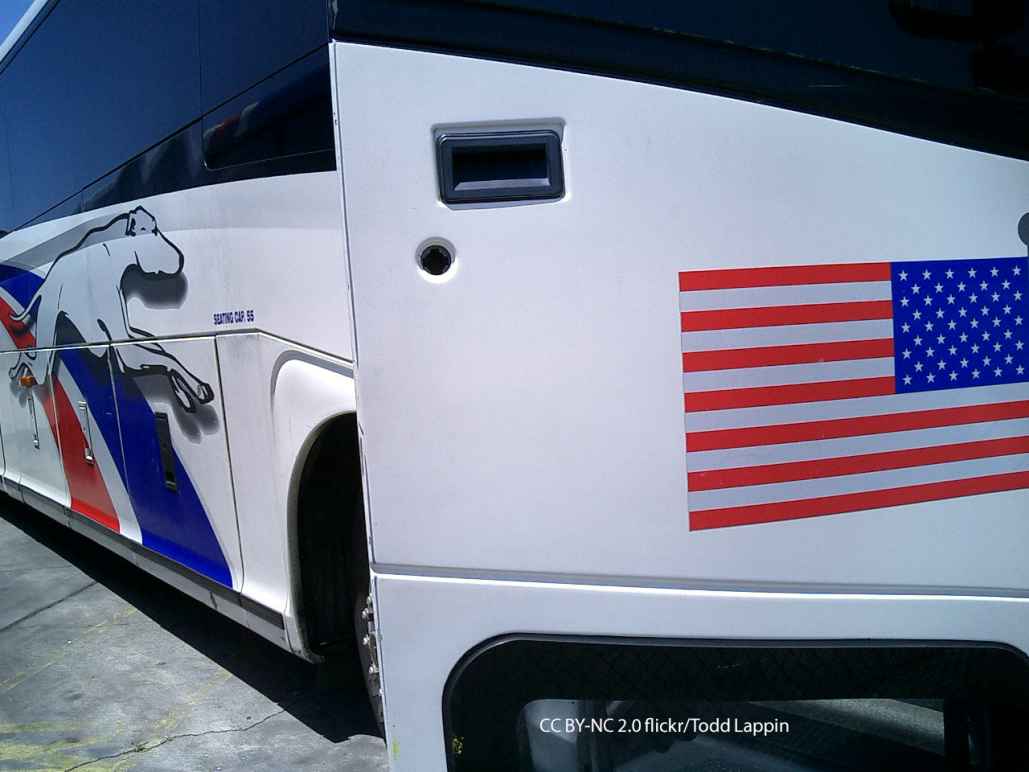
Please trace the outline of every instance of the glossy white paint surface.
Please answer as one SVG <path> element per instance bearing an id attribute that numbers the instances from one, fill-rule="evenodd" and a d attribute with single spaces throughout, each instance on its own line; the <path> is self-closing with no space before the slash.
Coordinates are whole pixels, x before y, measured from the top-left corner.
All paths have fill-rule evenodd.
<path id="1" fill-rule="evenodd" d="M 52 431 L 45 404 L 52 404 L 50 383 L 26 388 L 4 377 L 0 392 L 0 420 L 4 437 L 5 461 L 4 475 L 6 480 L 54 502 L 59 506 L 69 506 L 70 500 L 57 438 Z M 2 354 L 0 358 L 0 375 L 6 376 L 7 370 L 14 362 L 15 354 Z M 38 448 L 33 441 L 38 436 Z M 0 338 L 7 337 L 0 331 Z"/>
<path id="2" fill-rule="evenodd" d="M 128 298 L 127 309 L 132 323 L 159 338 L 260 330 L 345 359 L 351 359 L 350 305 L 341 227 L 338 178 L 334 171 L 241 181 L 173 192 L 42 223 L 12 233 L 0 240 L 0 261 L 27 268 L 42 277 L 60 252 L 71 248 L 89 227 L 98 227 L 140 205 L 153 215 L 159 229 L 182 253 L 184 291 L 178 299 L 151 305 L 138 296 Z M 81 297 L 83 315 L 108 318 L 111 314 L 102 294 L 119 283 L 124 266 L 93 253 L 81 260 L 81 275 L 89 264 L 89 297 Z M 254 320 L 216 323 L 215 314 L 253 310 Z M 0 336 L 0 350 L 14 349 L 7 336 Z M 119 339 L 116 328 L 111 327 L 115 341 Z M 108 342 L 88 339 L 87 343 Z"/>
<path id="3" fill-rule="evenodd" d="M 348 237 L 355 306 L 358 382 L 376 563 L 430 573 L 438 567 L 486 572 L 546 572 L 732 585 L 796 583 L 840 587 L 1029 589 L 1029 567 L 1019 546 L 1029 540 L 1028 494 L 1011 492 L 772 524 L 689 532 L 677 273 L 686 269 L 1025 255 L 1016 225 L 1029 206 L 1029 164 L 767 106 L 629 81 L 437 54 L 342 43 L 336 49 Z M 560 202 L 456 210 L 439 202 L 432 134 L 439 126 L 505 127 L 561 122 L 567 194 Z M 460 269 L 447 281 L 429 283 L 414 263 L 417 246 L 432 237 L 453 243 Z M 1016 395 L 1029 399 L 1029 384 L 1017 384 Z"/>

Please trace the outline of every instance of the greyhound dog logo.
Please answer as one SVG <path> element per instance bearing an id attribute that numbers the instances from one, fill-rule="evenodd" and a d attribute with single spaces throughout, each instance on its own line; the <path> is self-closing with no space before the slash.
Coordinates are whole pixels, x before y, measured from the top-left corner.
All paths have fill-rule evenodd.
<path id="1" fill-rule="evenodd" d="M 184 410 L 195 413 L 197 406 L 212 401 L 214 395 L 211 387 L 193 374 L 175 357 L 154 340 L 154 336 L 130 323 L 125 286 L 130 277 L 141 277 L 144 283 L 166 282 L 180 277 L 184 264 L 183 254 L 160 230 L 153 215 L 142 207 L 137 207 L 90 231 L 71 248 L 60 254 L 51 266 L 39 288 L 21 313 L 11 317 L 15 332 L 35 331 L 36 345 L 44 351 L 21 350 L 8 375 L 14 380 L 26 374 L 42 385 L 52 374 L 59 327 L 62 322 L 70 323 L 86 343 L 128 341 L 135 345 L 114 347 L 114 364 L 122 373 L 131 377 L 158 375 L 167 378 L 176 399 Z"/>

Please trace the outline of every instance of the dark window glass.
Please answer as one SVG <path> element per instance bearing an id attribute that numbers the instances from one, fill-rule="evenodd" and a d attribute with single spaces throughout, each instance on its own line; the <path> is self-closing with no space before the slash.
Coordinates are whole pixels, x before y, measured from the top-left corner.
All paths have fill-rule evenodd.
<path id="1" fill-rule="evenodd" d="M 238 165 L 269 159 L 332 150 L 333 146 L 330 80 L 327 49 L 322 49 L 288 67 L 207 116 L 203 119 L 203 141 L 205 164 L 212 169 Z"/>
<path id="2" fill-rule="evenodd" d="M 200 0 L 200 39 L 202 62 L 202 99 L 204 112 L 245 91 L 274 72 L 326 43 L 328 39 L 326 0 Z"/>
<path id="3" fill-rule="evenodd" d="M 202 172 L 199 145 L 200 128 L 198 122 L 179 132 L 87 187 L 82 193 L 82 206 L 85 211 L 168 192 L 199 186 L 208 183 Z"/>
<path id="4" fill-rule="evenodd" d="M 200 116 L 196 0 L 61 0 L 2 73 L 5 107 L 11 119 L 8 128 L 15 201 L 14 216 L 22 224 Z"/>
<path id="5" fill-rule="evenodd" d="M 1029 158 L 1029 15 L 1026 0 L 798 0 L 788 3 L 747 0 L 707 2 L 652 3 L 615 0 L 352 0 L 333 4 L 332 33 L 342 39 L 425 47 L 597 72 L 738 97 L 1016 157 Z"/>
<path id="6" fill-rule="evenodd" d="M 1029 31 L 1025 25 L 1025 0 L 950 0 L 944 3 L 939 0 L 793 0 L 787 5 L 757 0 L 731 0 L 715 3 L 650 4 L 608 0 L 591 3 L 587 10 L 576 0 L 496 0 L 496 5 L 581 18 L 699 38 L 752 49 L 778 53 L 954 89 L 983 88 L 1029 94 Z M 1022 65 L 1005 74 L 990 64 L 1016 56 Z"/>
<path id="7" fill-rule="evenodd" d="M 1024 729 L 1029 716 L 1029 663 L 1022 654 L 1000 646 L 945 644 L 731 644 L 539 639 L 528 638 L 489 644 L 454 668 L 443 699 L 451 772 L 707 772 L 715 769 L 742 772 L 858 772 L 886 770 L 1021 772 L 1029 755 L 1029 737 Z"/>
<path id="8" fill-rule="evenodd" d="M 27 223 L 23 223 L 20 227 L 25 227 L 77 214 L 82 211 L 82 197 L 81 193 L 76 193 L 37 216 Z"/>
<path id="9" fill-rule="evenodd" d="M 12 188 L 10 174 L 10 158 L 7 140 L 6 121 L 3 107 L 4 101 L 4 91 L 0 83 L 0 237 L 15 227 L 13 209 Z"/>

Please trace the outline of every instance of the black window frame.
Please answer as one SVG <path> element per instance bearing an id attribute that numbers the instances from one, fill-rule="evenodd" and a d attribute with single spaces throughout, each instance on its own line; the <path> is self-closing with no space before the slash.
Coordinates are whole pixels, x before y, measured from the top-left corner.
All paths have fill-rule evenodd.
<path id="1" fill-rule="evenodd" d="M 560 699 L 598 700 L 640 698 L 653 700 L 770 701 L 871 698 L 947 699 L 961 709 L 978 699 L 995 711 L 994 754 L 1003 763 L 992 772 L 1020 772 L 1023 759 L 1029 756 L 1029 736 L 1023 729 L 1029 714 L 1029 656 L 1009 644 L 986 641 L 904 639 L 684 639 L 511 633 L 486 640 L 469 650 L 452 669 L 444 687 L 441 703 L 448 772 L 514 772 L 519 769 L 515 721 L 526 705 L 537 700 Z"/>

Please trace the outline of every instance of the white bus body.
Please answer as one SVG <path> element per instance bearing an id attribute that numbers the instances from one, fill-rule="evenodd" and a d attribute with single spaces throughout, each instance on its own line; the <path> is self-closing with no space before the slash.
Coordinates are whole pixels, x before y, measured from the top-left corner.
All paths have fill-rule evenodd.
<path id="1" fill-rule="evenodd" d="M 186 128 L 138 148 L 41 217 L 15 218 L 0 242 L 0 371 L 11 379 L 0 395 L 4 490 L 104 543 L 282 646 L 313 660 L 346 649 L 355 624 L 374 702 L 381 702 L 392 770 L 627 770 L 876 768 L 1019 769 L 1029 688 L 1028 487 L 1029 345 L 1029 173 L 1024 76 L 991 64 L 1002 40 L 1025 60 L 1025 33 L 1004 14 L 985 18 L 912 0 L 858 11 L 799 10 L 796 37 L 755 16 L 605 7 L 583 12 L 560 0 L 460 3 L 333 5 L 322 46 L 291 49 L 291 63 L 201 102 Z M 333 143 L 276 154 L 263 126 L 307 94 L 305 61 L 331 91 Z M 856 19 L 888 31 L 897 61 L 819 54 Z M 19 202 L 18 101 L 0 86 L 11 163 L 8 210 Z M 198 0 L 200 58 L 212 11 Z M 157 181 L 192 163 L 184 184 Z M 979 63 L 969 84 L 958 82 L 970 57 Z"/>

